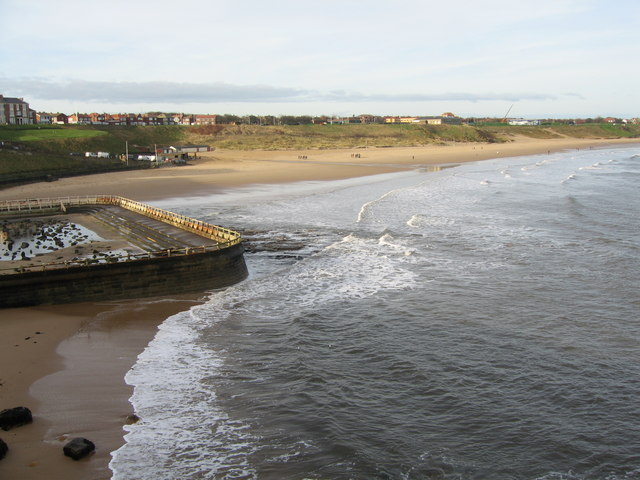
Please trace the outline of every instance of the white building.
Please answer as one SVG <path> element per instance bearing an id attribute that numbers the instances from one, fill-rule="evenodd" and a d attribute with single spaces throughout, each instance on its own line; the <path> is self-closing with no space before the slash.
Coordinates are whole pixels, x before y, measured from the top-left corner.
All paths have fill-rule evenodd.
<path id="1" fill-rule="evenodd" d="M 508 122 L 509 125 L 516 125 L 535 126 L 540 125 L 540 121 L 538 120 L 517 119 L 509 119 Z"/>

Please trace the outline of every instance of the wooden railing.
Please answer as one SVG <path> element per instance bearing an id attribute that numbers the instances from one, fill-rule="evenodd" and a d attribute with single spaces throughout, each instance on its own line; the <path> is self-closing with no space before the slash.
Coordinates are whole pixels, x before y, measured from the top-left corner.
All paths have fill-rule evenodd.
<path id="1" fill-rule="evenodd" d="M 66 211 L 68 207 L 92 205 L 114 205 L 160 221 L 228 246 L 234 245 L 242 241 L 239 233 L 232 230 L 168 211 L 119 196 L 102 195 L 82 196 L 19 200 L 0 201 L 0 215 L 43 212 L 53 210 Z"/>

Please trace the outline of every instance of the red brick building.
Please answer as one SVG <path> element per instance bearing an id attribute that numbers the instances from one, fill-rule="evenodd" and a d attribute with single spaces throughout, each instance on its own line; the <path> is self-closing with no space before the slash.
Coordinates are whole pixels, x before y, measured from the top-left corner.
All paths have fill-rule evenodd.
<path id="1" fill-rule="evenodd" d="M 29 104 L 22 98 L 15 98 L 5 97 L 0 94 L 0 124 L 10 124 L 14 125 L 31 124 L 35 124 L 35 112 L 29 109 Z"/>

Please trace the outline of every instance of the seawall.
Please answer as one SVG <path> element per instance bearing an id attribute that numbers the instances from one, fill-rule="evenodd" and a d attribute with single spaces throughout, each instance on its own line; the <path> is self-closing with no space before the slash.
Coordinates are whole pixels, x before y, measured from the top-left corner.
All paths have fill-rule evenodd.
<path id="1" fill-rule="evenodd" d="M 169 294 L 191 293 L 230 286 L 246 278 L 248 272 L 243 255 L 244 250 L 241 243 L 228 248 L 186 255 L 149 258 L 111 264 L 102 264 L 29 272 L 0 276 L 0 290 L 2 294 L 0 306 L 5 308 L 44 304 L 51 304 L 158 296 Z"/>
<path id="2" fill-rule="evenodd" d="M 207 240 L 208 246 L 150 251 L 145 254 L 115 258 L 108 262 L 98 262 L 91 260 L 48 264 L 41 267 L 22 267 L 0 276 L 0 308 L 146 297 L 198 292 L 227 287 L 245 279 L 248 273 L 243 254 L 244 250 L 239 233 L 228 229 L 179 215 L 119 197 L 100 196 L 80 199 L 49 199 L 45 202 L 22 201 L 18 212 L 15 208 L 16 203 L 0 205 L 0 215 L 13 218 L 37 214 L 46 215 L 74 209 L 86 205 L 113 205 L 170 225 L 178 229 Z"/>

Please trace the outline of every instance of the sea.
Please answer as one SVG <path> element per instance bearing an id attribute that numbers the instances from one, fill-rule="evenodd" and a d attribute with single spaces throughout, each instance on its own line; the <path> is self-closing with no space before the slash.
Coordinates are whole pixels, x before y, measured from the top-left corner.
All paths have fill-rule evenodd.
<path id="1" fill-rule="evenodd" d="M 164 200 L 157 206 L 245 232 L 250 278 L 234 286 L 209 293 L 204 303 L 166 319 L 125 380 L 135 387 L 131 402 L 141 421 L 126 427 L 126 444 L 112 454 L 113 479 L 447 479 L 628 480 L 640 478 L 640 146 L 584 149 L 435 167 L 336 181 L 253 186 L 206 196 Z"/>

